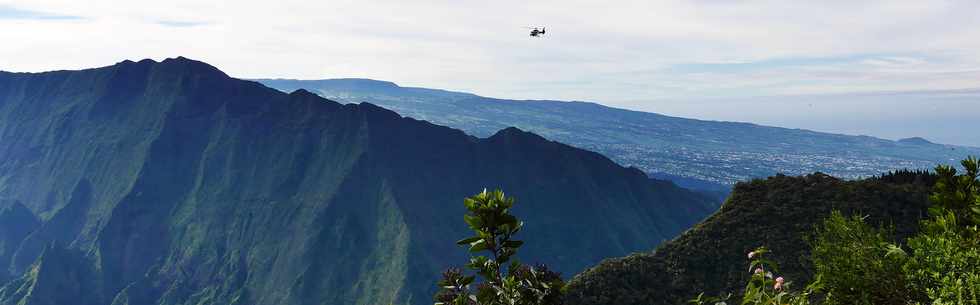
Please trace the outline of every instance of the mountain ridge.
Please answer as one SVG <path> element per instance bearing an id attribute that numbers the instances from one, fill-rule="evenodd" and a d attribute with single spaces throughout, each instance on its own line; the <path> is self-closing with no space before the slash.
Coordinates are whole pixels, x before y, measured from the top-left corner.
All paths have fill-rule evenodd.
<path id="1" fill-rule="evenodd" d="M 20 202 L 40 220 L 31 233 L 3 243 L 18 244 L 5 287 L 0 290 L 0 303 L 52 304 L 52 300 L 15 292 L 26 286 L 57 291 L 64 283 L 51 276 L 36 277 L 30 270 L 92 280 L 91 304 L 370 304 L 385 303 L 428 304 L 441 268 L 467 261 L 453 241 L 466 234 L 461 199 L 485 188 L 501 188 L 521 200 L 513 212 L 529 222 L 522 236 L 530 242 L 522 252 L 569 275 L 609 256 L 647 249 L 679 233 L 714 209 L 714 200 L 615 163 L 604 156 L 556 142 L 516 128 L 507 128 L 483 139 L 458 130 L 411 118 L 372 104 L 341 104 L 301 90 L 286 94 L 251 81 L 238 80 L 205 63 L 184 58 L 160 61 L 125 62 L 101 68 L 33 74 L 0 74 L 0 143 L 11 143 L 0 147 L 0 199 Z M 70 257 L 68 265 L 47 262 L 45 257 Z"/>
<path id="2" fill-rule="evenodd" d="M 971 154 L 980 154 L 980 148 L 940 144 L 911 143 L 858 135 L 835 134 L 796 128 L 771 127 L 752 123 L 688 119 L 640 111 L 621 109 L 588 102 L 535 100 L 507 100 L 442 90 L 399 86 L 390 82 L 358 79 L 343 79 L 343 85 L 334 85 L 332 80 L 307 81 L 280 79 L 259 81 L 269 86 L 287 92 L 301 88 L 344 103 L 368 102 L 384 106 L 406 116 L 422 119 L 461 129 L 476 136 L 485 137 L 507 126 L 515 126 L 570 145 L 599 152 L 623 165 L 637 167 L 652 176 L 665 178 L 676 177 L 681 186 L 713 191 L 730 188 L 731 183 L 780 174 L 800 175 L 819 171 L 849 179 L 868 177 L 892 170 L 930 168 L 938 163 L 949 163 Z M 365 82 L 364 87 L 350 86 L 352 82 Z M 372 89 L 372 85 L 383 84 L 384 89 Z"/>
<path id="3" fill-rule="evenodd" d="M 849 134 L 828 132 L 804 128 L 799 128 L 776 126 L 743 121 L 719 120 L 703 119 L 668 115 L 656 112 L 623 108 L 606 105 L 595 101 L 572 100 L 528 99 L 515 99 L 495 98 L 464 91 L 457 91 L 414 86 L 401 86 L 397 82 L 367 78 L 335 78 L 313 79 L 271 78 L 248 78 L 254 81 L 265 84 L 277 84 L 271 88 L 283 86 L 279 83 L 294 83 L 294 87 L 304 83 L 361 82 L 376 84 L 391 89 L 400 89 L 447 93 L 465 96 L 470 96 L 508 102 L 529 102 L 560 103 L 570 105 L 581 105 L 619 111 L 632 112 L 647 115 L 651 115 L 709 123 L 727 123 L 758 127 L 775 128 L 787 130 L 800 131 L 842 136 L 871 138 L 877 140 L 897 142 L 913 139 L 925 139 L 918 136 L 912 136 L 905 138 L 893 140 L 864 134 Z M 980 146 L 971 146 L 933 142 L 926 140 L 930 144 L 958 147 L 973 148 L 980 148 Z M 970 89 L 955 90 L 963 92 L 980 92 L 980 89 Z M 307 88 L 298 88 L 308 92 Z M 898 93 L 906 93 L 904 90 Z"/>

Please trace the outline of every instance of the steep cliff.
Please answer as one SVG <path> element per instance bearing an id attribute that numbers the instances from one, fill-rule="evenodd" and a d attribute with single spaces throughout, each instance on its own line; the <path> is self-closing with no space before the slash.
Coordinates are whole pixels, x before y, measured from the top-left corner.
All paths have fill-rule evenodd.
<path id="1" fill-rule="evenodd" d="M 253 82 L 235 79 L 204 63 L 178 57 L 160 62 L 145 60 L 89 70 L 0 74 L 0 198 L 21 203 L 39 220 L 21 240 L 5 240 L 2 255 L 16 242 L 18 247 L 9 254 L 10 278 L 0 301 L 43 304 L 38 294 L 13 293 L 26 286 L 60 295 L 43 297 L 73 297 L 76 290 L 55 288 L 61 282 L 31 275 L 40 271 L 83 275 L 94 283 L 80 293 L 94 304 L 340 304 L 429 303 L 438 271 L 449 264 L 465 262 L 465 255 L 452 242 L 464 235 L 462 198 L 486 188 L 503 188 L 520 200 L 516 213 L 528 222 L 524 238 L 530 242 L 522 256 L 546 263 L 569 275 L 608 257 L 648 249 L 688 228 L 711 211 L 711 199 L 645 176 L 640 170 L 622 167 L 595 153 L 579 150 L 511 127 L 486 138 L 471 137 L 461 131 L 407 118 L 370 104 L 342 105 L 301 90 L 286 94 Z M 74 258 L 49 269 L 51 249 L 63 249 Z"/>

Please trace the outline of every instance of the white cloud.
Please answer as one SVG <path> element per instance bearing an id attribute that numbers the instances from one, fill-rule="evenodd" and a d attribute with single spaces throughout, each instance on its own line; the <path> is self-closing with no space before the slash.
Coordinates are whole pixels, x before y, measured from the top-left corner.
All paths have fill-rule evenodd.
<path id="1" fill-rule="evenodd" d="M 0 5 L 67 16 L 83 16 L 85 20 L 0 20 L 0 41 L 11 42 L 0 47 L 0 70 L 34 71 L 107 65 L 126 59 L 174 57 L 180 55 L 207 61 L 234 76 L 308 78 L 364 77 L 396 81 L 402 84 L 460 90 L 501 97 L 593 100 L 644 109 L 643 100 L 670 97 L 737 96 L 903 89 L 910 90 L 970 87 L 980 73 L 980 61 L 975 52 L 980 46 L 980 1 L 656 1 L 473 1 L 469 0 L 375 1 L 332 0 L 326 1 L 222 1 L 0 0 Z M 523 26 L 548 25 L 548 36 L 531 40 Z M 702 64 L 705 71 L 677 71 L 674 66 Z M 721 70 L 724 65 L 739 65 L 739 69 Z"/>

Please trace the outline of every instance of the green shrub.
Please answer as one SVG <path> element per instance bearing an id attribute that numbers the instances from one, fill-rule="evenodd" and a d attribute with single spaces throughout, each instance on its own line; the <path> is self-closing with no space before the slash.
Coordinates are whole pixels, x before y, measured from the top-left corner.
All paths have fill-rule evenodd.
<path id="1" fill-rule="evenodd" d="M 824 304 L 980 304 L 980 234 L 977 229 L 980 224 L 980 197 L 978 175 L 980 168 L 976 158 L 971 157 L 961 162 L 966 172 L 959 174 L 952 166 L 937 166 L 937 178 L 931 197 L 930 218 L 921 222 L 919 233 L 906 240 L 907 252 L 900 246 L 888 242 L 884 231 L 870 227 L 860 218 L 853 217 L 849 219 L 836 212 L 819 227 L 813 240 L 811 257 L 816 273 L 824 279 L 826 296 Z"/>
<path id="2" fill-rule="evenodd" d="M 949 166 L 939 166 L 936 170 L 939 177 L 933 194 L 930 198 L 934 205 L 930 210 L 931 218 L 922 222 L 922 230 L 920 234 L 908 240 L 907 245 L 911 252 L 908 260 L 904 267 L 906 274 L 915 288 L 925 293 L 933 304 L 980 304 L 980 244 L 980 234 L 977 229 L 980 224 L 980 181 L 978 175 L 980 168 L 976 158 L 970 157 L 960 163 L 966 171 L 958 176 L 956 169 Z"/>
<path id="3" fill-rule="evenodd" d="M 960 162 L 966 172 L 959 174 L 952 166 L 937 166 L 935 184 L 930 199 L 932 205 L 929 209 L 930 218 L 921 222 L 919 232 L 906 240 L 905 247 L 891 242 L 889 230 L 872 228 L 860 217 L 847 217 L 836 211 L 817 228 L 811 240 L 811 259 L 815 273 L 814 281 L 801 292 L 792 292 L 777 278 L 773 279 L 769 272 L 776 272 L 775 264 L 761 257 L 768 251 L 761 249 L 750 253 L 752 276 L 746 288 L 741 304 L 807 304 L 818 290 L 823 296 L 822 304 L 834 305 L 839 304 L 919 304 L 980 305 L 980 179 L 980 164 L 974 156 Z M 708 298 L 702 294 L 690 302 L 696 304 L 725 304 L 727 298 Z"/>
<path id="4" fill-rule="evenodd" d="M 512 259 L 524 242 L 513 239 L 524 225 L 509 213 L 515 202 L 514 198 L 505 196 L 501 190 L 490 192 L 485 191 L 463 200 L 468 212 L 463 218 L 475 235 L 457 242 L 457 244 L 468 246 L 471 253 L 488 252 L 490 256 L 473 256 L 466 267 L 477 275 L 466 275 L 462 269 L 452 268 L 443 273 L 443 277 L 439 284 L 439 290 L 435 296 L 436 305 L 560 305 L 563 301 L 562 290 L 565 284 L 558 273 L 551 271 L 544 265 L 532 266 L 522 264 Z M 475 282 L 478 275 L 482 279 L 479 283 Z"/>
<path id="5" fill-rule="evenodd" d="M 951 212 L 943 216 L 937 217 L 925 222 L 925 232 L 908 240 L 908 247 L 912 250 L 905 266 L 905 271 L 913 286 L 927 295 L 932 304 L 980 304 L 980 255 L 980 244 L 975 234 L 964 234 L 957 222 L 958 217 Z"/>
<path id="6" fill-rule="evenodd" d="M 769 251 L 763 247 L 748 253 L 750 278 L 743 293 L 743 299 L 740 304 L 759 305 L 808 305 L 812 296 L 821 289 L 821 281 L 819 276 L 801 291 L 793 291 L 791 287 L 792 283 L 778 275 L 778 264 L 764 257 Z M 705 297 L 703 293 L 696 298 L 688 302 L 697 305 L 726 305 L 728 297 Z"/>
<path id="7" fill-rule="evenodd" d="M 910 287 L 902 268 L 907 257 L 889 241 L 890 234 L 885 230 L 876 229 L 866 224 L 861 217 L 853 216 L 849 218 L 844 216 L 838 211 L 834 211 L 817 229 L 815 235 L 810 241 L 812 247 L 811 256 L 815 273 L 823 279 L 825 299 L 822 304 L 832 305 L 841 304 L 865 304 L 869 305 L 906 304 L 911 300 L 922 300 L 921 296 Z"/>
<path id="8" fill-rule="evenodd" d="M 980 165 L 975 157 L 970 157 L 960 162 L 966 172 L 959 176 L 955 168 L 945 165 L 941 165 L 936 168 L 938 179 L 934 187 L 934 191 L 930 198 L 933 204 L 929 214 L 935 217 L 944 217 L 949 213 L 953 214 L 959 227 L 969 229 L 975 232 L 980 224 L 980 186 L 978 179 L 980 172 Z"/>

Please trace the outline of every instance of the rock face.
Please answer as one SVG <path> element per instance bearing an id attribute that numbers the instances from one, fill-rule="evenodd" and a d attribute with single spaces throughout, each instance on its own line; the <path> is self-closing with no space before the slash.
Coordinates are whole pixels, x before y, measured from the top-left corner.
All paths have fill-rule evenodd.
<path id="1" fill-rule="evenodd" d="M 514 212 L 528 223 L 522 237 L 529 242 L 522 255 L 572 274 L 607 257 L 648 249 L 676 235 L 711 212 L 712 200 L 619 165 L 596 153 L 580 150 L 510 127 L 484 139 L 469 136 L 460 131 L 406 118 L 371 104 L 343 105 L 302 90 L 287 94 L 253 82 L 234 79 L 206 64 L 181 57 L 158 62 L 147 60 L 88 70 L 38 73 L 0 73 L 0 195 L 6 207 L 0 210 L 0 254 L 8 282 L 0 292 L 0 304 L 61 304 L 64 299 L 93 304 L 429 304 L 438 274 L 446 265 L 465 263 L 465 254 L 453 242 L 465 236 L 462 198 L 486 188 L 501 188 L 520 200 Z"/>
<path id="2" fill-rule="evenodd" d="M 576 276 L 568 285 L 569 305 L 619 305 L 684 304 L 702 292 L 709 296 L 721 296 L 741 293 L 749 276 L 746 254 L 762 245 L 773 251 L 771 258 L 780 264 L 780 275 L 802 287 L 812 276 L 807 235 L 834 210 L 849 214 L 866 216 L 869 224 L 894 226 L 895 232 L 899 237 L 912 235 L 917 229 L 919 220 L 927 214 L 928 195 L 936 177 L 925 173 L 903 171 L 861 181 L 845 181 L 819 173 L 800 177 L 779 176 L 738 184 L 720 210 L 676 239 L 662 244 L 654 252 L 607 260 Z"/>

